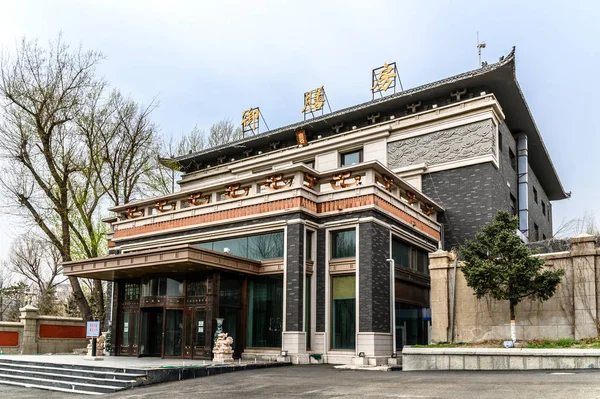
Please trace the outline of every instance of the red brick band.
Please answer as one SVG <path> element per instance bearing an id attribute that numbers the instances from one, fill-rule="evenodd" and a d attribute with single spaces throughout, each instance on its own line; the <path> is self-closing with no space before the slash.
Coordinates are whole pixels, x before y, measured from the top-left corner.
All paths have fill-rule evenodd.
<path id="1" fill-rule="evenodd" d="M 426 233 L 439 240 L 440 232 L 388 202 L 373 194 L 319 203 L 300 197 L 274 201 L 210 213 L 143 225 L 115 231 L 114 238 L 120 238 L 176 228 L 196 225 L 247 216 L 258 215 L 264 213 L 301 207 L 307 210 L 317 213 L 327 213 L 365 206 L 374 205 L 412 225 L 417 229 Z"/>

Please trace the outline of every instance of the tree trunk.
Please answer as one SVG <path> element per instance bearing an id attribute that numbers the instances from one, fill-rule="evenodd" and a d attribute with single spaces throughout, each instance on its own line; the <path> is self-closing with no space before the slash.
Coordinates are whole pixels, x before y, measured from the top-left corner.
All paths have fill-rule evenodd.
<path id="1" fill-rule="evenodd" d="M 97 320 L 99 320 L 101 324 L 101 331 L 103 331 L 105 324 L 106 313 L 104 299 L 104 294 L 101 280 L 95 279 L 93 283 L 93 293 L 95 301 L 96 307 L 96 313 Z"/>
<path id="2" fill-rule="evenodd" d="M 516 342 L 516 326 L 515 311 L 515 307 L 516 305 L 512 302 L 510 302 L 510 308 L 511 326 L 510 324 L 511 332 L 511 340 L 514 342 L 512 343 Z"/>

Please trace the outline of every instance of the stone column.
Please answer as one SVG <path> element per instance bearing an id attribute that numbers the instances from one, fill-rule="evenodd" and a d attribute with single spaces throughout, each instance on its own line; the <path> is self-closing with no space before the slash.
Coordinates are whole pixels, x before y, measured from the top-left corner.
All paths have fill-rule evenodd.
<path id="1" fill-rule="evenodd" d="M 23 324 L 22 350 L 22 354 L 38 354 L 38 309 L 29 304 L 20 309 L 21 314 L 20 319 Z"/>
<path id="2" fill-rule="evenodd" d="M 375 222 L 364 222 L 359 224 L 358 235 L 359 252 L 357 269 L 358 273 L 358 315 L 357 338 L 356 347 L 357 353 L 364 352 L 365 356 L 391 356 L 393 349 L 393 338 L 390 325 L 391 317 L 391 281 L 390 264 L 386 261 L 390 256 L 390 234 L 388 229 Z"/>
<path id="3" fill-rule="evenodd" d="M 596 276 L 595 259 L 596 251 L 595 249 L 596 237 L 588 234 L 581 234 L 571 239 L 571 253 L 573 268 L 574 321 L 575 339 L 594 338 L 598 336 L 598 317 Z"/>
<path id="4" fill-rule="evenodd" d="M 451 290 L 448 285 L 454 282 L 447 277 L 453 267 L 454 255 L 446 251 L 439 250 L 429 254 L 430 265 L 429 266 L 431 283 L 430 300 L 432 327 L 431 338 L 433 343 L 446 342 L 450 341 L 450 296 Z"/>
<path id="5" fill-rule="evenodd" d="M 303 353 L 306 352 L 306 340 L 305 333 L 303 329 L 304 299 L 304 241 L 305 229 L 303 224 L 299 223 L 295 223 L 287 226 L 286 277 L 286 284 L 285 288 L 286 296 L 284 315 L 286 321 L 283 336 L 283 350 L 287 350 L 291 354 Z"/>

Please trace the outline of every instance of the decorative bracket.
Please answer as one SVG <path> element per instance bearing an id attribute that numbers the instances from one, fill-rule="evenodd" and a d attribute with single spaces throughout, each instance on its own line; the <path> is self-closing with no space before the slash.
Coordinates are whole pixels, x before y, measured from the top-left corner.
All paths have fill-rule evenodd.
<path id="1" fill-rule="evenodd" d="M 345 172 L 347 173 L 343 173 L 337 174 L 332 176 L 332 179 L 330 183 L 333 189 L 336 190 L 343 188 L 347 188 L 356 186 L 360 184 L 361 176 L 357 175 L 353 177 L 350 172 Z"/>
<path id="2" fill-rule="evenodd" d="M 210 202 L 210 195 L 202 196 L 201 192 L 197 193 L 188 195 L 188 203 L 192 206 L 197 206 L 206 204 Z"/>
<path id="3" fill-rule="evenodd" d="M 291 177 L 284 179 L 282 174 L 277 174 L 279 175 L 274 175 L 266 178 L 266 182 L 265 187 L 266 185 L 267 190 L 272 191 L 291 187 L 293 181 L 293 177 Z"/>
<path id="4" fill-rule="evenodd" d="M 393 183 L 393 179 L 386 175 L 382 175 L 381 178 L 382 181 L 379 180 L 379 177 L 376 177 L 375 180 L 377 184 L 379 184 L 384 187 L 387 191 L 391 191 L 392 183 Z"/>
<path id="5" fill-rule="evenodd" d="M 174 202 L 169 203 L 166 199 L 162 201 L 158 201 L 156 204 L 156 208 L 158 211 L 162 213 L 172 211 L 176 209 L 176 203 Z"/>
<path id="6" fill-rule="evenodd" d="M 136 207 L 131 207 L 133 208 L 128 208 L 126 211 L 127 217 L 130 219 L 138 218 L 139 217 L 143 217 L 145 213 L 143 209 L 138 210 L 138 208 Z"/>
<path id="7" fill-rule="evenodd" d="M 425 215 L 430 216 L 434 209 L 433 206 L 432 206 L 428 204 L 422 204 L 421 206 L 421 210 Z"/>
<path id="8" fill-rule="evenodd" d="M 238 198 L 244 197 L 248 195 L 250 187 L 243 187 L 242 188 L 240 184 L 236 184 L 232 185 L 226 186 L 225 191 L 225 195 L 227 199 Z"/>
<path id="9" fill-rule="evenodd" d="M 315 184 L 317 181 L 317 177 L 314 176 L 308 173 L 304 173 L 304 186 L 306 186 L 308 188 L 313 188 Z"/>

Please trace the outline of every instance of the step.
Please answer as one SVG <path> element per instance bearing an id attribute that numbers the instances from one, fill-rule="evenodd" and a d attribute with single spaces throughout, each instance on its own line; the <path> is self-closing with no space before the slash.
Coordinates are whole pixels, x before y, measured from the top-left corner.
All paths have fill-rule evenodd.
<path id="1" fill-rule="evenodd" d="M 65 391 L 79 391 L 105 393 L 114 393 L 125 388 L 119 386 L 101 385 L 86 383 L 75 381 L 60 381 L 52 379 L 6 374 L 0 374 L 0 384 L 7 382 L 19 383 L 25 385 L 41 387 L 49 387 L 60 388 Z"/>
<path id="2" fill-rule="evenodd" d="M 147 373 L 145 369 L 125 368 L 86 365 L 67 363 L 57 363 L 42 361 L 23 360 L 10 358 L 6 356 L 0 356 L 0 364 L 11 363 L 11 364 L 28 365 L 43 367 L 49 367 L 65 369 L 73 369 L 81 371 L 98 371 L 102 373 L 110 373 L 130 375 L 146 375 Z"/>
<path id="3" fill-rule="evenodd" d="M 0 374 L 22 376 L 36 377 L 61 381 L 68 381 L 90 383 L 97 385 L 102 385 L 117 386 L 123 388 L 129 388 L 137 383 L 136 379 L 131 380 L 127 380 L 107 378 L 99 378 L 87 376 L 74 375 L 70 375 L 58 373 L 26 370 L 27 369 L 9 368 L 4 368 L 0 366 Z"/>
<path id="4" fill-rule="evenodd" d="M 57 374 L 69 375 L 73 375 L 91 378 L 108 379 L 131 381 L 146 377 L 147 373 L 143 370 L 134 370 L 138 373 L 128 373 L 115 371 L 119 369 L 109 368 L 103 369 L 99 367 L 81 366 L 69 364 L 45 363 L 24 362 L 12 361 L 5 361 L 5 359 L 0 359 L 0 368 L 24 370 L 32 372 L 49 372 Z M 135 371 L 131 369 L 125 369 L 129 371 Z"/>
<path id="5" fill-rule="evenodd" d="M 75 394 L 90 395 L 102 395 L 103 393 L 98 392 L 77 390 L 67 389 L 56 387 L 25 383 L 9 381 L 0 381 L 0 384 L 5 385 L 18 386 L 28 388 L 32 388 L 56 391 Z"/>

